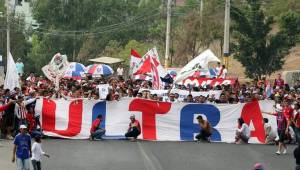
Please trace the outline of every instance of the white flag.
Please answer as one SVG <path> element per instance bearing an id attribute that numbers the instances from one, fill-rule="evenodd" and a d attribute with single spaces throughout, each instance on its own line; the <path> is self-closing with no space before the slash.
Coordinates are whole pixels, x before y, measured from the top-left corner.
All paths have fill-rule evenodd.
<path id="1" fill-rule="evenodd" d="M 5 78 L 4 87 L 5 89 L 9 89 L 12 90 L 16 87 L 20 88 L 19 76 L 17 70 L 16 65 L 13 58 L 11 53 L 9 51 L 9 54 L 7 60 L 7 69 Z"/>
<path id="2" fill-rule="evenodd" d="M 63 76 L 65 72 L 68 68 L 69 66 L 69 62 L 67 61 L 67 57 L 66 55 L 62 55 L 59 53 L 58 53 L 54 55 L 49 64 L 43 67 L 42 70 L 45 76 L 50 80 L 54 82 L 61 79 Z"/>
<path id="3" fill-rule="evenodd" d="M 207 49 L 195 58 L 192 60 L 186 65 L 181 69 L 176 78 L 175 83 L 176 83 L 185 79 L 190 76 L 196 71 L 200 69 L 208 69 L 208 63 L 211 62 L 220 62 L 220 61 L 214 54 L 210 49 Z"/>

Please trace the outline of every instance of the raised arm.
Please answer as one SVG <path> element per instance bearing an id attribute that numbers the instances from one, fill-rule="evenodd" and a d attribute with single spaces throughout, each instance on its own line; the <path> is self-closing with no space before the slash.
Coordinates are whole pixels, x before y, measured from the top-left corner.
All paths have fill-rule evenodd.
<path id="1" fill-rule="evenodd" d="M 261 112 L 264 114 L 271 115 L 275 116 L 275 113 L 267 112 Z"/>
<path id="2" fill-rule="evenodd" d="M 0 112 L 4 111 L 9 108 L 10 105 L 14 103 L 14 101 L 10 100 L 6 105 L 0 106 Z"/>
<path id="3" fill-rule="evenodd" d="M 25 103 L 23 104 L 28 105 L 36 101 L 36 98 L 32 98 L 34 99 L 30 99 L 23 102 Z"/>

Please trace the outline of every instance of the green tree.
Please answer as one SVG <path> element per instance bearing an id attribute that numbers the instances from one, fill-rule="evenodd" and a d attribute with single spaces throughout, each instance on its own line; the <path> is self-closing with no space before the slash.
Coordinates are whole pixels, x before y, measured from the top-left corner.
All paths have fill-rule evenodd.
<path id="1" fill-rule="evenodd" d="M 217 0 L 205 1 L 205 6 L 201 19 L 199 4 L 199 0 L 187 0 L 185 5 L 182 7 L 178 7 L 178 13 L 182 15 L 182 16 L 178 18 L 177 24 L 175 28 L 175 32 L 173 38 L 175 42 L 175 56 L 174 63 L 177 65 L 184 65 L 193 58 L 197 56 L 199 52 L 210 47 L 211 44 L 217 42 L 222 42 L 223 34 L 223 23 L 224 13 L 221 7 L 223 5 Z"/>
<path id="2" fill-rule="evenodd" d="M 20 58 L 24 58 L 27 54 L 28 51 L 30 47 L 30 43 L 29 45 L 28 40 L 27 32 L 25 26 L 24 17 L 22 16 L 17 15 L 13 13 L 9 16 L 10 30 L 10 51 L 15 59 Z M 7 44 L 7 36 L 6 32 L 7 28 L 6 13 L 5 9 L 0 7 L 2 14 L 1 16 L 0 14 L 0 48 L 1 52 L 4 57 L 4 63 L 6 64 Z M 0 5 L 1 4 L 0 6 L 4 5 L 4 1 L 3 4 L 1 1 Z"/>
<path id="3" fill-rule="evenodd" d="M 69 60 L 74 60 L 85 63 L 89 58 L 93 58 L 106 53 L 109 48 L 112 52 L 113 45 L 112 42 L 119 45 L 117 46 L 122 48 L 132 39 L 143 42 L 150 41 L 154 41 L 150 35 L 151 27 L 155 27 L 160 22 L 154 22 L 155 19 L 161 18 L 160 3 L 151 3 L 147 5 L 138 6 L 140 0 L 84 0 L 86 1 L 78 0 L 71 1 L 63 0 L 40 0 L 34 2 L 34 16 L 41 25 L 40 29 L 33 32 L 39 37 L 41 45 L 45 54 L 51 57 L 57 52 L 67 54 Z"/>
<path id="4" fill-rule="evenodd" d="M 282 31 L 280 32 L 283 33 L 287 36 L 289 41 L 289 45 L 294 46 L 295 44 L 296 43 L 300 41 L 300 13 L 289 11 L 285 13 L 284 13 L 280 16 L 279 23 L 279 25 Z"/>
<path id="5" fill-rule="evenodd" d="M 257 0 L 247 0 L 248 5 L 241 9 L 234 7 L 231 13 L 232 19 L 235 21 L 232 29 L 233 31 L 233 39 L 232 41 L 235 46 L 234 57 L 241 62 L 241 63 L 246 69 L 245 73 L 248 77 L 253 78 L 259 78 L 263 75 L 269 75 L 274 72 L 282 68 L 284 61 L 284 56 L 288 53 L 290 48 L 296 44 L 290 43 L 291 41 L 290 37 L 288 36 L 289 32 L 289 28 L 284 25 L 280 28 L 280 31 L 274 34 L 269 33 L 273 27 L 271 27 L 274 22 L 272 17 L 266 17 L 261 7 L 261 1 Z"/>
<path id="6" fill-rule="evenodd" d="M 150 43 L 141 42 L 134 40 L 130 40 L 119 53 L 119 57 L 124 60 L 126 65 L 129 66 L 130 59 L 130 55 L 131 49 L 133 49 L 135 50 L 142 56 L 149 50 L 154 47 L 154 44 Z M 158 48 L 158 52 L 160 52 L 159 50 Z"/>

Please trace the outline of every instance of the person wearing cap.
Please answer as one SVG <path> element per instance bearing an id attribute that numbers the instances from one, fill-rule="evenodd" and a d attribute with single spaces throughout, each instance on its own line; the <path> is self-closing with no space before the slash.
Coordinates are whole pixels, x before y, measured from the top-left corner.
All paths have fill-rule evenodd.
<path id="1" fill-rule="evenodd" d="M 283 115 L 282 107 L 280 106 L 276 106 L 275 111 L 277 112 L 273 113 L 267 112 L 262 112 L 262 113 L 270 115 L 276 116 L 277 124 L 277 130 L 279 138 L 278 152 L 277 150 L 276 154 L 278 155 L 282 154 L 286 154 L 287 152 L 287 148 L 284 142 L 285 138 L 286 140 L 286 135 L 288 135 L 288 123 L 286 118 L 284 114 Z"/>
<path id="2" fill-rule="evenodd" d="M 101 128 L 100 126 L 103 119 L 103 117 L 100 113 L 94 121 L 93 121 L 90 131 L 90 140 L 101 140 L 103 135 L 105 134 L 105 129 Z"/>
<path id="3" fill-rule="evenodd" d="M 13 154 L 12 161 L 14 164 L 15 160 L 17 165 L 18 170 L 29 170 L 30 168 L 30 157 L 32 156 L 31 147 L 31 138 L 29 134 L 28 136 L 26 129 L 27 129 L 26 125 L 20 125 L 19 130 L 20 128 L 20 133 L 17 135 L 16 136 L 13 143 L 14 145 L 13 150 Z"/>
<path id="4" fill-rule="evenodd" d="M 41 161 L 42 155 L 43 155 L 49 158 L 51 156 L 47 154 L 43 151 L 41 144 L 41 136 L 37 136 L 33 139 L 35 139 L 35 142 L 33 144 L 31 149 L 32 153 L 32 157 L 31 159 L 32 165 L 34 169 L 35 170 L 41 170 Z"/>
<path id="5" fill-rule="evenodd" d="M 135 115 L 132 114 L 130 117 L 130 120 L 129 127 L 126 134 L 125 133 L 125 137 L 128 139 L 131 139 L 131 141 L 136 141 L 137 137 L 140 135 L 141 131 L 141 129 L 139 121 L 135 119 Z"/>

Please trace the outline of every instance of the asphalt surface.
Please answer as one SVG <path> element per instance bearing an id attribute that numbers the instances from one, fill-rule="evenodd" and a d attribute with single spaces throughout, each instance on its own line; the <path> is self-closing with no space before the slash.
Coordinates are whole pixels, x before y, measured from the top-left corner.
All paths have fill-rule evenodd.
<path id="1" fill-rule="evenodd" d="M 176 142 L 157 142 L 141 141 L 135 142 L 110 140 L 104 141 L 72 140 L 48 139 L 43 141 L 43 145 L 44 151 L 50 154 L 51 158 L 43 158 L 42 165 L 42 169 L 49 170 L 139 170 L 215 170 L 252 170 L 253 165 L 258 162 L 264 165 L 266 170 L 290 170 L 294 169 L 295 163 L 292 152 L 295 146 L 289 146 L 287 155 L 275 155 L 276 150 L 275 146 L 248 144 L 250 145 L 239 145 L 219 143 Z M 16 165 L 11 163 L 12 151 L 12 141 L 0 141 L 0 170 L 7 170 L 16 169 Z"/>

